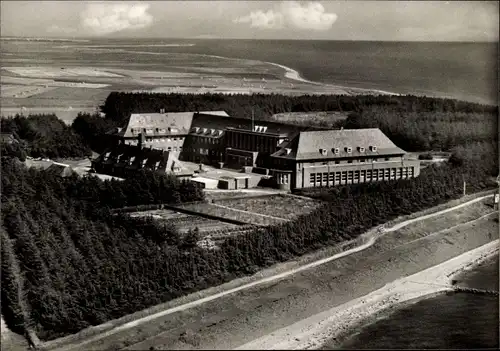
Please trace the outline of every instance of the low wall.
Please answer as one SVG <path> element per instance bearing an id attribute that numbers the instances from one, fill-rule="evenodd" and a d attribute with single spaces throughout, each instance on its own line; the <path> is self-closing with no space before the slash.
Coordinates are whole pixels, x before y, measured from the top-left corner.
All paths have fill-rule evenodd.
<path id="1" fill-rule="evenodd" d="M 219 221 L 239 225 L 247 225 L 250 223 L 240 221 L 217 216 L 198 212 L 178 207 L 173 205 L 161 204 L 155 204 L 153 205 L 143 205 L 126 207 L 118 209 L 113 212 L 118 213 L 123 213 L 138 212 L 155 210 L 162 209 L 167 209 L 182 213 L 196 216 Z M 183 204 L 186 205 L 196 203 L 205 203 L 203 202 L 192 202 Z"/>

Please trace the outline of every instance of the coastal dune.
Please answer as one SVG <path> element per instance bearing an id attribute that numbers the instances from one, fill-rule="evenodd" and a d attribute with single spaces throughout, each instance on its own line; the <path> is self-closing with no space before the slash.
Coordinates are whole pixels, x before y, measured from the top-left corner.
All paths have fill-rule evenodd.
<path id="1" fill-rule="evenodd" d="M 395 281 L 369 294 L 303 320 L 239 347 L 235 350 L 266 349 L 316 349 L 320 347 L 329 339 L 334 340 L 344 334 L 351 328 L 360 323 L 363 319 L 384 309 L 394 307 L 395 304 L 415 299 L 445 291 L 453 290 L 450 280 L 451 276 L 470 266 L 481 262 L 498 253 L 499 247 L 499 239 L 489 243 L 458 256 L 447 261 L 407 277 Z"/>

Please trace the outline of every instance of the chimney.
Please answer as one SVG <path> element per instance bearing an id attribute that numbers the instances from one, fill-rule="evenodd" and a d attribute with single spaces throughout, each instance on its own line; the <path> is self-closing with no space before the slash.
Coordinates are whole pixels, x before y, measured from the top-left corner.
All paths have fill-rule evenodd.
<path id="1" fill-rule="evenodd" d="M 138 138 L 138 148 L 141 149 L 142 149 L 145 143 L 145 138 L 143 133 L 139 133 Z"/>

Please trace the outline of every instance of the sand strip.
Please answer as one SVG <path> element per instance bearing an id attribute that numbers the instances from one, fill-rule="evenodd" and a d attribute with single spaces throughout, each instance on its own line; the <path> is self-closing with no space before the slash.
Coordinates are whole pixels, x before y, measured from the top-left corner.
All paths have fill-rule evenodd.
<path id="1" fill-rule="evenodd" d="M 498 252 L 499 246 L 499 239 L 470 251 L 445 262 L 420 272 L 395 281 L 369 294 L 303 320 L 239 347 L 238 350 L 259 349 L 315 349 L 320 347 L 328 340 L 338 337 L 356 325 L 363 319 L 375 313 L 399 303 L 444 291 L 453 289 L 450 283 L 450 277 L 460 271 L 489 257 Z"/>

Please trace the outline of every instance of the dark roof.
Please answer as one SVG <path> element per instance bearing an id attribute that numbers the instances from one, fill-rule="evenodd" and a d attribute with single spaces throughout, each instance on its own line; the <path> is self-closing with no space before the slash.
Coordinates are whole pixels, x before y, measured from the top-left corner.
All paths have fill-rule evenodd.
<path id="1" fill-rule="evenodd" d="M 151 148 L 144 148 L 140 149 L 138 146 L 132 145 L 120 144 L 102 153 L 95 161 L 107 164 L 112 164 L 116 167 L 123 167 L 129 169 L 148 169 L 169 172 L 173 172 L 177 175 L 189 175 L 194 173 L 184 167 L 184 165 L 178 159 L 173 152 Z"/>
<path id="2" fill-rule="evenodd" d="M 313 131 L 301 131 L 298 136 L 291 141 L 285 147 L 272 155 L 275 156 L 298 159 L 319 159 L 338 158 L 368 156 L 375 155 L 404 154 L 405 151 L 396 146 L 390 139 L 377 128 L 372 128 L 368 129 L 351 129 L 335 130 Z M 376 152 L 370 149 L 371 146 L 376 146 Z M 334 153 L 335 148 L 339 148 L 339 154 Z M 287 156 L 286 148 L 292 149 Z M 321 149 L 326 150 L 326 155 L 322 154 Z M 349 146 L 352 150 L 350 153 L 346 150 Z M 361 147 L 365 149 L 362 153 L 360 150 Z"/>
<path id="3" fill-rule="evenodd" d="M 252 119 L 242 118 L 226 117 L 197 114 L 198 115 L 194 115 L 191 127 L 191 130 L 197 127 L 218 130 L 223 130 L 227 128 L 243 129 L 250 131 L 252 130 Z M 316 130 L 319 128 L 313 127 L 306 127 L 261 120 L 254 120 L 253 123 L 254 128 L 257 126 L 267 127 L 266 133 L 285 135 L 295 134 L 302 130 Z"/>

